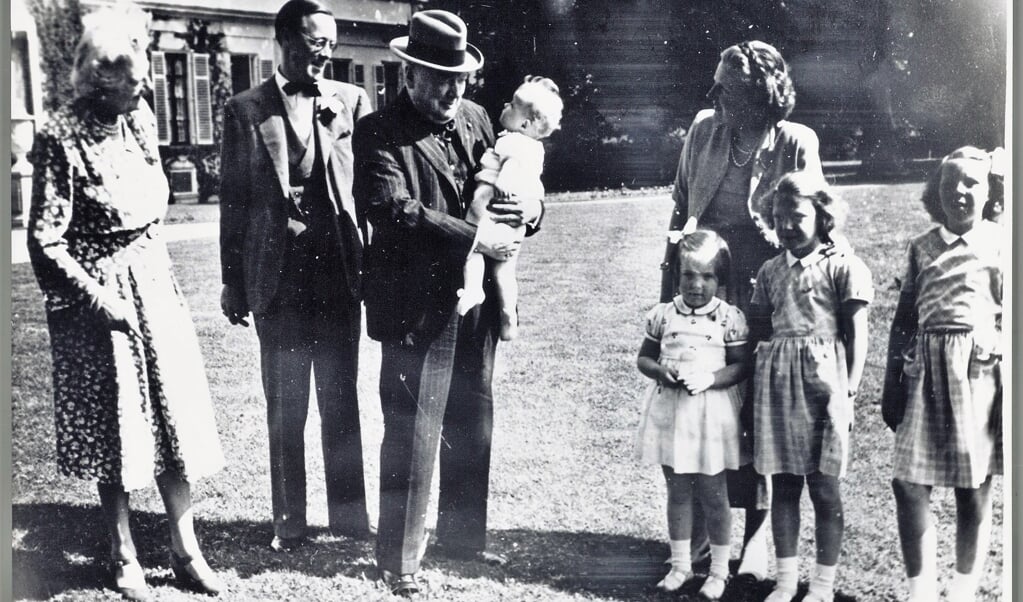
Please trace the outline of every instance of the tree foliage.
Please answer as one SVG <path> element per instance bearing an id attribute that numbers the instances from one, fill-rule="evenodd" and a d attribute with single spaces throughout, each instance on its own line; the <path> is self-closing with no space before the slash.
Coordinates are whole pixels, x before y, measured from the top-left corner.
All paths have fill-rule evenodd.
<path id="1" fill-rule="evenodd" d="M 51 112 L 73 100 L 73 91 L 70 80 L 75 47 L 82 34 L 82 10 L 79 0 L 28 0 L 28 8 L 35 21 L 40 45 L 43 79 L 42 83 L 44 108 Z"/>
<path id="2" fill-rule="evenodd" d="M 495 117 L 526 74 L 551 76 L 560 86 L 565 106 L 562 128 L 546 141 L 547 157 L 544 180 L 550 190 L 668 183 L 672 179 L 686 129 L 695 112 L 706 105 L 704 98 L 721 49 L 745 39 L 758 38 L 783 46 L 790 41 L 792 29 L 789 8 L 780 0 L 767 0 L 753 3 L 741 0 L 660 1 L 626 0 L 434 0 L 429 6 L 457 12 L 468 24 L 470 42 L 481 48 L 486 60 L 470 94 Z M 635 118 L 641 111 L 649 117 Z"/>

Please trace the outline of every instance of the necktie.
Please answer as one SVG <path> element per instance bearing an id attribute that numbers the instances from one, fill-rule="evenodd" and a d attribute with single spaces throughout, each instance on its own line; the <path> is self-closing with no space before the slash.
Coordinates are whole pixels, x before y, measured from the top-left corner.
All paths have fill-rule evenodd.
<path id="1" fill-rule="evenodd" d="M 301 93 L 309 97 L 316 97 L 321 95 L 318 87 L 315 82 L 300 82 L 290 81 L 285 83 L 282 89 L 288 96 Z"/>

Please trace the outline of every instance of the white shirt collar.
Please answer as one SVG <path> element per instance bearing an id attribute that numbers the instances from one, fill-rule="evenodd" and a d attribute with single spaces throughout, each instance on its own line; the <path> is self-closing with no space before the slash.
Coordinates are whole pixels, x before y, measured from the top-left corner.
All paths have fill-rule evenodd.
<path id="1" fill-rule="evenodd" d="M 681 294 L 674 297 L 674 304 L 681 315 L 704 315 L 709 314 L 716 310 L 721 305 L 721 299 L 717 297 L 712 298 L 708 303 L 701 307 L 695 308 L 690 307 L 685 303 Z"/>
<path id="2" fill-rule="evenodd" d="M 820 243 L 808 254 L 801 258 L 794 256 L 790 251 L 786 250 L 785 254 L 786 262 L 789 267 L 793 267 L 796 263 L 800 263 L 803 267 L 807 267 L 818 261 L 824 256 L 823 251 L 826 247 L 825 243 Z"/>
<path id="3" fill-rule="evenodd" d="M 983 224 L 978 224 L 962 235 L 958 235 L 950 231 L 943 225 L 939 226 L 938 233 L 940 237 L 946 245 L 951 245 L 960 239 L 969 246 L 975 246 L 983 243 L 985 236 Z"/>
<path id="4" fill-rule="evenodd" d="M 281 94 L 287 97 L 288 95 L 284 93 L 283 88 L 290 80 L 285 77 L 279 70 L 275 70 L 274 75 L 275 81 Z"/>
<path id="5" fill-rule="evenodd" d="M 301 93 L 289 95 L 283 91 L 283 86 L 290 81 L 277 69 L 274 75 L 276 83 L 290 122 L 299 139 L 304 140 L 311 134 L 313 126 L 314 99 Z"/>
<path id="6" fill-rule="evenodd" d="M 285 103 L 290 108 L 307 104 L 312 107 L 313 98 L 304 94 L 298 93 L 289 95 L 284 92 L 284 86 L 291 81 L 278 70 L 275 71 L 274 76 L 279 92 Z"/>

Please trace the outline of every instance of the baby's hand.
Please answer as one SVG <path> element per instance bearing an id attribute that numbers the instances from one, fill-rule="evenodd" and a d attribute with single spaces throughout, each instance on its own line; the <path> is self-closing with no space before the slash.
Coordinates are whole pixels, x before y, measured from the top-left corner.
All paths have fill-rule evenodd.
<path id="1" fill-rule="evenodd" d="M 707 372 L 694 372 L 679 376 L 680 380 L 690 395 L 696 395 L 707 390 L 713 385 L 714 381 L 713 373 Z"/>
<path id="2" fill-rule="evenodd" d="M 663 386 L 670 387 L 678 387 L 680 383 L 677 370 L 673 368 L 663 367 L 662 365 L 660 372 L 658 383 Z"/>

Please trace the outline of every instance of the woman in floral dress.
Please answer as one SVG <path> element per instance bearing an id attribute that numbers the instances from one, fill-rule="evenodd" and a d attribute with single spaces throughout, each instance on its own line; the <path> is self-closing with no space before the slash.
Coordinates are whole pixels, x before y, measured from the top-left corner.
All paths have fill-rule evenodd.
<path id="1" fill-rule="evenodd" d="M 30 157 L 35 169 L 28 238 L 31 261 L 44 296 L 52 351 L 58 468 L 63 474 L 98 481 L 99 496 L 111 542 L 111 562 L 116 588 L 129 599 L 146 599 L 149 593 L 128 526 L 129 492 L 149 485 L 155 479 L 167 509 L 171 534 L 169 564 L 182 584 L 215 595 L 223 586 L 203 557 L 193 529 L 190 484 L 219 470 L 224 464 L 199 346 L 187 307 L 175 279 L 159 226 L 166 210 L 168 187 L 158 156 L 154 116 L 141 96 L 147 81 L 147 21 L 141 12 L 103 10 L 85 19 L 83 36 L 76 49 L 72 81 L 77 99 L 54 114 L 38 134 Z"/>

